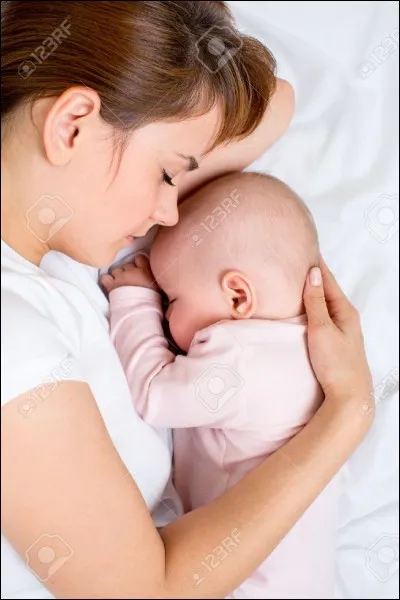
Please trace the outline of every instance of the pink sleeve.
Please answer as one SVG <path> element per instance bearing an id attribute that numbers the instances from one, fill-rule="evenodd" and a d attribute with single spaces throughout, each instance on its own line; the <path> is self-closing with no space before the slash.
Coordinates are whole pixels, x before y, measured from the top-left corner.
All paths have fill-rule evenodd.
<path id="1" fill-rule="evenodd" d="M 192 345 L 187 356 L 176 356 L 170 351 L 162 329 L 162 315 L 161 300 L 158 293 L 145 288 L 131 286 L 116 289 L 110 293 L 110 312 L 111 336 L 125 372 L 136 409 L 145 421 L 155 426 L 177 428 L 184 428 L 205 426 L 217 428 L 226 427 L 238 427 L 242 421 L 244 406 L 244 397 L 241 392 L 244 380 L 239 373 L 241 367 L 237 356 L 221 338 L 207 333 L 198 336 Z"/>

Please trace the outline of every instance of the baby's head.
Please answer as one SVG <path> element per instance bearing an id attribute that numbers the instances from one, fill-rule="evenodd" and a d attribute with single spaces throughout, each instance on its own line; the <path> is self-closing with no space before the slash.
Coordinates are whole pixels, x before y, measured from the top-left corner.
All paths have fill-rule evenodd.
<path id="1" fill-rule="evenodd" d="M 172 228 L 162 228 L 156 236 L 150 255 L 151 267 L 155 278 L 171 303 L 166 314 L 172 336 L 179 347 L 187 351 L 197 331 L 221 320 L 258 318 L 275 320 L 293 317 L 303 313 L 302 293 L 309 268 L 318 264 L 319 253 L 317 232 L 311 215 L 304 203 L 286 184 L 273 177 L 256 173 L 232 173 L 210 182 L 184 201 L 180 208 L 180 222 Z"/>

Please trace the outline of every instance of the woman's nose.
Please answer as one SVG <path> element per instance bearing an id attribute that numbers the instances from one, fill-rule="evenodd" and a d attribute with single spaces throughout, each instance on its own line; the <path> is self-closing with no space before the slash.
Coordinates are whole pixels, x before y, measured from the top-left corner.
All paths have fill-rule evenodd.
<path id="1" fill-rule="evenodd" d="M 173 226 L 178 223 L 179 217 L 177 202 L 177 192 L 172 200 L 171 198 L 165 200 L 157 207 L 153 216 L 153 219 L 162 225 L 167 226 Z"/>

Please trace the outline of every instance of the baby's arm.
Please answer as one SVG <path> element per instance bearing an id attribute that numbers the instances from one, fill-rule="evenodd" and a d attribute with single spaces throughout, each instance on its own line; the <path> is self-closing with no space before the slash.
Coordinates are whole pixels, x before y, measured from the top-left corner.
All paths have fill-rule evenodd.
<path id="1" fill-rule="evenodd" d="M 163 333 L 161 300 L 146 260 L 141 257 L 135 261 L 137 266 L 130 265 L 102 279 L 102 283 L 110 293 L 110 312 L 111 336 L 125 372 L 135 406 L 141 416 L 152 425 L 178 428 L 206 426 L 212 427 L 231 426 L 240 418 L 241 397 L 240 392 L 242 380 L 237 373 L 238 368 L 230 369 L 223 342 L 207 339 L 206 335 L 193 344 L 187 357 L 174 355 L 168 348 L 168 343 Z M 212 385 L 211 379 L 225 378 L 229 375 L 229 402 Z M 216 366 L 215 361 L 224 366 Z"/>

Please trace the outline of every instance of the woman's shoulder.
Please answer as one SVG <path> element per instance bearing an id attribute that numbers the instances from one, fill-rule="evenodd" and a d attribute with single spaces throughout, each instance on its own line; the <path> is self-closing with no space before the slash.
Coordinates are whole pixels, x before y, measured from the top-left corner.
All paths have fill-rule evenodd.
<path id="1" fill-rule="evenodd" d="M 28 262 L 2 241 L 1 262 L 2 279 L 1 283 L 3 312 L 5 321 L 17 326 L 18 332 L 25 322 L 36 323 L 49 331 L 55 328 L 63 332 L 69 340 L 82 334 L 84 324 L 91 316 L 102 321 L 103 328 L 107 326 L 108 303 L 97 284 L 97 280 L 89 270 L 90 269 L 55 251 L 47 254 L 39 267 Z"/>
<path id="2" fill-rule="evenodd" d="M 69 335 L 59 325 L 58 320 L 48 318 L 40 305 L 41 289 L 30 282 L 27 288 L 27 295 L 24 297 L 14 290 L 2 287 L 2 331 L 1 335 L 2 353 L 2 368 L 1 405 L 28 391 L 35 390 L 39 393 L 43 386 L 62 380 L 82 380 L 79 366 L 77 336 L 71 331 Z"/>
<path id="3" fill-rule="evenodd" d="M 51 277 L 37 267 L 2 251 L 2 270 L 1 293 L 2 325 L 1 341 L 2 345 L 2 404 L 27 391 L 42 385 L 55 376 L 65 379 L 81 379 L 77 365 L 77 358 L 81 344 L 81 317 L 54 283 Z"/>
<path id="4" fill-rule="evenodd" d="M 72 311 L 67 309 L 70 302 L 68 293 L 58 288 L 57 284 L 52 277 L 34 265 L 26 264 L 11 260 L 5 260 L 2 251 L 1 288 L 1 299 L 3 334 L 3 339 L 5 343 L 15 339 L 22 343 L 22 339 L 28 341 L 32 336 L 36 337 L 41 332 L 42 339 L 48 333 L 54 335 L 58 329 L 66 329 L 61 325 L 67 318 L 67 311 L 72 317 Z M 74 328 L 73 324 L 74 318 L 70 319 L 67 330 L 72 333 Z"/>

